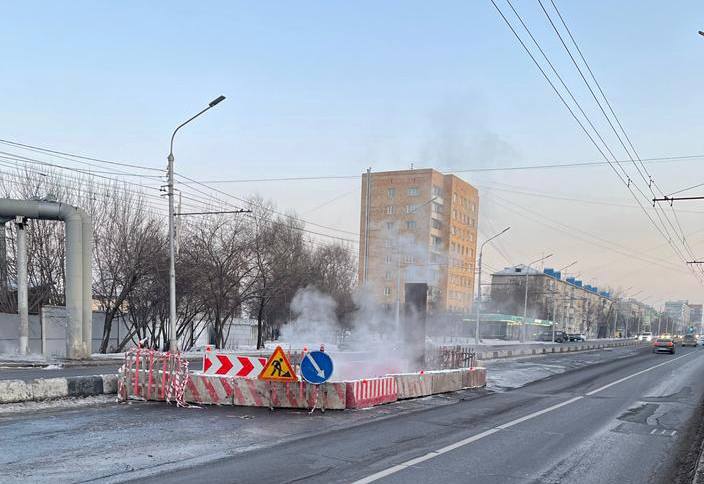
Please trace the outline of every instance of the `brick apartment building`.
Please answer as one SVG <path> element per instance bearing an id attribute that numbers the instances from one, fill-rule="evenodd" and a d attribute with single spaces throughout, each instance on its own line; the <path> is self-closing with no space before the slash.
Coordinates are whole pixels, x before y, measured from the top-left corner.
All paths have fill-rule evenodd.
<path id="1" fill-rule="evenodd" d="M 477 189 L 456 176 L 443 174 L 433 169 L 419 169 L 366 174 L 362 175 L 359 281 L 371 288 L 376 299 L 391 312 L 399 304 L 404 305 L 404 283 L 409 282 L 426 282 L 429 286 L 429 310 L 467 313 L 472 305 L 474 290 L 474 276 L 479 200 Z"/>

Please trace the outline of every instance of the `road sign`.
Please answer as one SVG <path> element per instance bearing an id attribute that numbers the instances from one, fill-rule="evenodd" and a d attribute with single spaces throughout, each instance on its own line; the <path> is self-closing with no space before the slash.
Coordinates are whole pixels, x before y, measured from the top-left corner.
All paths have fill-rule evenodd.
<path id="1" fill-rule="evenodd" d="M 267 359 L 262 357 L 246 356 L 239 356 L 228 354 L 216 353 L 212 351 L 207 351 L 204 353 L 203 366 L 203 373 L 224 376 L 232 376 L 248 378 L 256 378 L 266 364 Z"/>
<path id="2" fill-rule="evenodd" d="M 273 353 L 267 362 L 264 368 L 259 375 L 258 378 L 262 380 L 273 381 L 294 382 L 298 381 L 294 368 L 289 361 L 281 347 L 277 346 Z"/>
<path id="3" fill-rule="evenodd" d="M 333 370 L 333 361 L 329 355 L 321 351 L 314 351 L 305 354 L 300 367 L 302 377 L 308 382 L 314 384 L 321 384 L 328 380 L 332 376 Z"/>

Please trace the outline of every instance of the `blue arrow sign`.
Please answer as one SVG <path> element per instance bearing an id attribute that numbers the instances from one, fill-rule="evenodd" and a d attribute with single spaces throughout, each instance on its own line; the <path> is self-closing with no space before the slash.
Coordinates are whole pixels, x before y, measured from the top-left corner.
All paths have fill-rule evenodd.
<path id="1" fill-rule="evenodd" d="M 303 379 L 312 384 L 321 384 L 327 381 L 332 376 L 333 370 L 333 362 L 330 356 L 326 353 L 319 351 L 313 351 L 306 354 L 301 363 L 300 368 Z"/>

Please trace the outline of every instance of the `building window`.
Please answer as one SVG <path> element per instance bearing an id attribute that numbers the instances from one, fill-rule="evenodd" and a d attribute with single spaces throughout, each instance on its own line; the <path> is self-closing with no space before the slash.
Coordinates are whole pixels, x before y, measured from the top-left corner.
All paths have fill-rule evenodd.
<path id="1" fill-rule="evenodd" d="M 417 196 L 419 195 L 419 191 L 418 187 L 408 187 L 408 188 L 407 192 L 408 196 Z"/>
<path id="2" fill-rule="evenodd" d="M 388 271 L 385 274 L 385 279 L 387 280 L 391 280 L 393 276 L 392 272 Z"/>
<path id="3" fill-rule="evenodd" d="M 442 213 L 442 205 L 437 203 L 433 202 L 432 207 L 434 213 L 438 213 L 438 214 Z"/>
<path id="4" fill-rule="evenodd" d="M 442 196 L 442 190 L 439 186 L 433 185 L 433 196 L 440 197 Z"/>
<path id="5" fill-rule="evenodd" d="M 453 193 L 452 198 L 452 202 L 455 203 L 456 203 L 457 199 L 457 194 L 455 193 Z"/>
<path id="6" fill-rule="evenodd" d="M 385 287 L 384 290 L 384 295 L 387 296 L 391 296 L 391 288 L 389 287 Z"/>
<path id="7" fill-rule="evenodd" d="M 415 263 L 415 257 L 410 255 L 405 255 L 404 258 L 404 262 L 407 264 L 411 264 Z"/>
<path id="8" fill-rule="evenodd" d="M 390 255 L 386 255 L 384 258 L 384 263 L 387 264 L 391 264 L 392 260 L 392 257 Z"/>
<path id="9" fill-rule="evenodd" d="M 438 220 L 433 218 L 431 222 L 432 228 L 440 230 L 442 227 L 442 223 Z"/>
<path id="10" fill-rule="evenodd" d="M 390 239 L 385 239 L 384 244 L 386 248 L 391 248 L 392 246 L 392 240 Z"/>
<path id="11" fill-rule="evenodd" d="M 406 229 L 409 230 L 415 230 L 417 225 L 416 223 L 417 222 L 413 220 L 411 221 L 406 221 Z"/>
<path id="12" fill-rule="evenodd" d="M 434 248 L 440 248 L 442 245 L 442 238 L 438 237 L 433 235 L 432 237 L 431 235 L 432 243 L 432 244 Z"/>
<path id="13" fill-rule="evenodd" d="M 387 191 L 388 198 L 391 200 L 394 199 L 395 195 L 395 188 L 388 188 Z"/>
<path id="14" fill-rule="evenodd" d="M 408 214 L 415 213 L 417 209 L 417 205 L 415 204 L 408 204 L 410 205 L 406 205 L 406 213 Z"/>
<path id="15" fill-rule="evenodd" d="M 387 230 L 392 230 L 394 226 L 394 223 L 392 222 L 387 222 L 386 225 Z"/>
<path id="16" fill-rule="evenodd" d="M 387 206 L 386 207 L 386 214 L 389 215 L 393 215 L 394 213 L 394 207 L 391 205 Z"/>

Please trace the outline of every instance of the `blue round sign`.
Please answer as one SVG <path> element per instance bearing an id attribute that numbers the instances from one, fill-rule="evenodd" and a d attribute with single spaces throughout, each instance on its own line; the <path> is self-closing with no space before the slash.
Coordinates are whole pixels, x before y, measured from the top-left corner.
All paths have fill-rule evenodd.
<path id="1" fill-rule="evenodd" d="M 301 375 L 304 380 L 312 384 L 321 384 L 327 381 L 332 376 L 333 370 L 333 362 L 330 356 L 324 352 L 320 351 L 313 351 L 306 354 L 302 360 L 300 367 Z"/>

